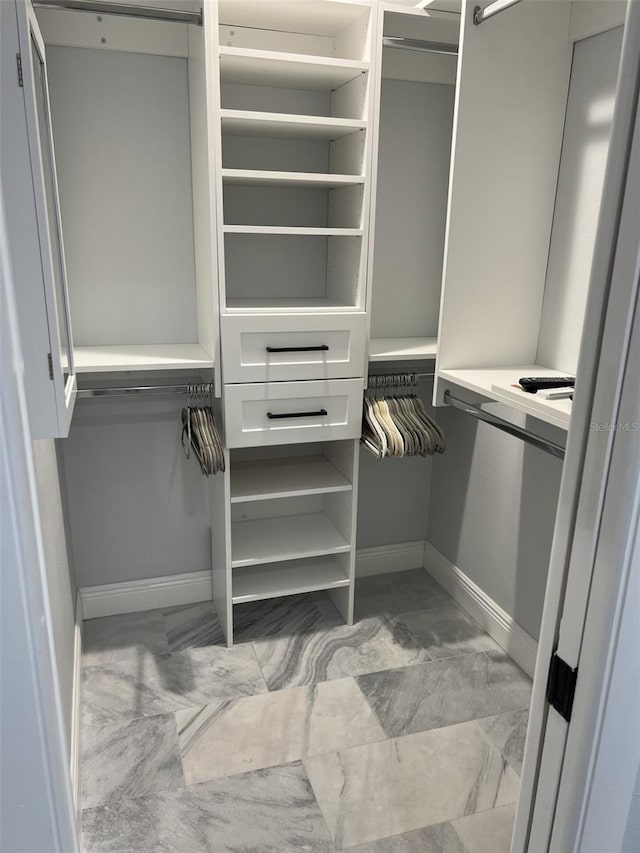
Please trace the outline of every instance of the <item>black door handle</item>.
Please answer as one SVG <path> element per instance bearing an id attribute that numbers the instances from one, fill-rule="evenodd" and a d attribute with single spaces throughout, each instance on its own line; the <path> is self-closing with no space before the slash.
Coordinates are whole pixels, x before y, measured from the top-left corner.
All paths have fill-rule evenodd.
<path id="1" fill-rule="evenodd" d="M 317 410 L 319 411 L 284 413 L 277 413 L 267 412 L 267 417 L 270 419 L 284 419 L 291 418 L 314 417 L 323 417 L 328 415 L 327 410 L 323 409 Z"/>
<path id="2" fill-rule="evenodd" d="M 278 347 L 266 346 L 266 351 L 270 353 L 302 352 L 319 351 L 329 351 L 329 346 L 325 344 L 321 345 L 313 346 L 283 347 Z"/>

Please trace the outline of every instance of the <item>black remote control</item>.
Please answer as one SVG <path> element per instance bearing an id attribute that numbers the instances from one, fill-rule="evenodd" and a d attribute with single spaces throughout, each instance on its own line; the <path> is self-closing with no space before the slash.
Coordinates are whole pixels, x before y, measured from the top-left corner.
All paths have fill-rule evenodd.
<path id="1" fill-rule="evenodd" d="M 519 383 L 523 391 L 534 393 L 541 389 L 568 387 L 574 387 L 575 383 L 575 377 L 566 376 L 562 377 L 524 377 L 519 379 Z"/>

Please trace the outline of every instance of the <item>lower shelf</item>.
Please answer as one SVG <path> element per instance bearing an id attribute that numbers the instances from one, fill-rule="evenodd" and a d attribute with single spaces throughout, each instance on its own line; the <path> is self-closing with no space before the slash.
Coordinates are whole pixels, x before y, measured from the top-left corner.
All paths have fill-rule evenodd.
<path id="1" fill-rule="evenodd" d="M 324 513 L 312 513 L 234 522 L 231 529 L 232 549 L 232 565 L 234 569 L 245 566 L 250 566 L 346 552 L 350 550 L 350 545 Z"/>
<path id="2" fill-rule="evenodd" d="M 232 604 L 237 604 L 302 593 L 337 588 L 349 585 L 349 579 L 336 560 L 329 558 L 314 558 L 306 560 L 293 561 L 234 569 L 232 577 Z"/>

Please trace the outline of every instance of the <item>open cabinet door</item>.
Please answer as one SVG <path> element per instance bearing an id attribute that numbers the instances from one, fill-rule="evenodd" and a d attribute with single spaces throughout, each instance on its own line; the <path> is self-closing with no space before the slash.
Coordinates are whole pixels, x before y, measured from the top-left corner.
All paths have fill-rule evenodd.
<path id="1" fill-rule="evenodd" d="M 9 235 L 16 249 L 12 260 L 18 285 L 19 313 L 26 371 L 26 387 L 33 438 L 65 437 L 68 433 L 76 395 L 76 381 L 68 300 L 64 246 L 62 232 L 54 147 L 50 116 L 45 47 L 30 0 L 16 0 L 5 4 L 3 15 L 7 25 L 6 39 L 11 41 L 11 57 L 17 65 L 16 74 L 7 77 L 7 91 L 11 79 L 16 81 L 3 106 L 3 120 L 7 122 L 2 141 L 5 150 L 7 169 L 3 168 L 3 193 L 16 230 Z M 25 194 L 24 187 L 31 184 L 33 196 Z"/>
<path id="2" fill-rule="evenodd" d="M 635 659 L 636 676 L 640 644 L 622 647 L 634 609 L 638 616 L 638 540 L 640 489 L 640 310 L 638 299 L 640 268 L 640 114 L 637 107 L 640 84 L 640 3 L 632 2 L 628 7 L 615 111 L 572 417 L 560 495 L 540 637 L 530 719 L 512 850 L 532 853 L 584 851 L 603 853 L 621 849 L 625 822 L 640 760 L 640 686 L 637 678 L 626 679 L 625 701 L 615 700 Z"/>

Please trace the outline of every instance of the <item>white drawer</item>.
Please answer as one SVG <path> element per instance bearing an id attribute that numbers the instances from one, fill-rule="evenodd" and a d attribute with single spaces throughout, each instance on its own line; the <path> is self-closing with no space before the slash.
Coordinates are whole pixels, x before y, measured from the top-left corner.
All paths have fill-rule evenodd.
<path id="1" fill-rule="evenodd" d="M 366 316 L 360 313 L 316 316 L 301 313 L 281 316 L 227 315 L 222 316 L 222 367 L 224 383 L 260 382 L 363 377 L 365 372 Z"/>
<path id="2" fill-rule="evenodd" d="M 363 384 L 361 379 L 344 379 L 338 380 L 228 385 L 224 386 L 225 440 L 229 448 L 311 442 L 359 437 L 361 432 Z"/>

